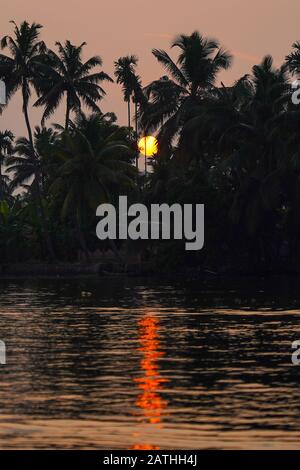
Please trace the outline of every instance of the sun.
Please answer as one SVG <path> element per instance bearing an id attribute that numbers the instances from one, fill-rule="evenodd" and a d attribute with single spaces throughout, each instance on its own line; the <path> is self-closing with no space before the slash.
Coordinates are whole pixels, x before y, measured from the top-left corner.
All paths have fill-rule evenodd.
<path id="1" fill-rule="evenodd" d="M 149 157 L 157 155 L 158 151 L 158 143 L 157 139 L 153 136 L 145 136 L 139 140 L 138 145 L 139 151 L 145 156 Z"/>

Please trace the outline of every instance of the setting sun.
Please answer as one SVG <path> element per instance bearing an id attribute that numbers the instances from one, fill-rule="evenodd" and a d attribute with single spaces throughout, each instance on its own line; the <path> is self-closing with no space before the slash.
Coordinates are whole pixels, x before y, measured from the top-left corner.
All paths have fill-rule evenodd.
<path id="1" fill-rule="evenodd" d="M 139 151 L 145 156 L 150 157 L 158 154 L 158 143 L 157 139 L 153 136 L 147 136 L 142 138 L 141 138 L 138 144 Z"/>

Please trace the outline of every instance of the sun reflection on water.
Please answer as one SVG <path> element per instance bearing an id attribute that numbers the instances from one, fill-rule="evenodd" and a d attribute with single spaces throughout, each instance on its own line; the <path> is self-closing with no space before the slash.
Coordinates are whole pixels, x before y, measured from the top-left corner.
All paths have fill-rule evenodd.
<path id="1" fill-rule="evenodd" d="M 141 411 L 142 422 L 161 428 L 163 427 L 162 416 L 166 414 L 166 410 L 169 402 L 162 397 L 163 384 L 167 382 L 167 379 L 163 378 L 159 366 L 159 360 L 166 354 L 160 350 L 159 329 L 159 320 L 155 315 L 148 313 L 138 321 L 139 342 L 141 346 L 137 349 L 142 353 L 142 358 L 140 362 L 140 369 L 143 377 L 135 378 L 134 381 L 140 392 L 137 400 L 136 405 Z M 133 450 L 159 450 L 159 447 L 147 444 L 137 444 L 133 446 Z"/>

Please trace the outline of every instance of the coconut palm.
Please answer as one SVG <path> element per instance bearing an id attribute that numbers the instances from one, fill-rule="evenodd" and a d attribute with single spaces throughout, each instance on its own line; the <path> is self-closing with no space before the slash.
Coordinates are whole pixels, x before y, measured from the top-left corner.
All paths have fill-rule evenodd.
<path id="1" fill-rule="evenodd" d="M 38 173 L 40 173 L 40 163 L 34 154 L 29 139 L 25 137 L 20 137 L 16 141 L 13 155 L 7 158 L 7 172 L 12 175 L 11 178 L 11 186 L 12 190 L 19 188 L 31 188 L 32 194 L 36 195 L 37 189 Z M 36 169 L 39 165 L 39 171 Z"/>
<path id="2" fill-rule="evenodd" d="M 39 65 L 38 58 L 41 52 L 45 51 L 46 47 L 44 42 L 39 40 L 40 35 L 41 25 L 36 23 L 29 24 L 25 20 L 19 27 L 14 21 L 10 22 L 14 25 L 14 36 L 4 36 L 1 41 L 1 49 L 8 49 L 10 52 L 10 56 L 0 54 L 0 77 L 4 79 L 6 84 L 7 103 L 17 90 L 21 89 L 23 102 L 23 112 L 27 129 L 29 141 L 33 151 L 34 151 L 32 130 L 29 117 L 28 108 L 32 87 L 36 89 L 36 80 L 39 72 Z"/>
<path id="3" fill-rule="evenodd" d="M 31 143 L 28 138 L 22 137 L 16 140 L 14 148 L 14 154 L 6 158 L 7 172 L 12 175 L 10 185 L 11 191 L 22 188 L 29 192 L 31 201 L 38 201 L 34 205 L 37 216 L 40 220 L 42 230 L 50 257 L 54 260 L 55 256 L 51 238 L 48 229 L 48 222 L 46 212 L 45 182 L 48 176 L 48 169 L 45 163 L 44 158 L 51 155 L 46 151 L 46 146 L 45 141 L 48 133 L 53 134 L 53 131 L 36 127 L 33 140 L 34 150 Z M 48 151 L 51 145 L 51 138 L 48 134 Z"/>
<path id="4" fill-rule="evenodd" d="M 174 40 L 172 47 L 179 48 L 179 55 L 176 62 L 172 59 L 166 51 L 155 49 L 152 51 L 157 60 L 162 64 L 170 76 L 173 83 L 172 88 L 178 95 L 177 103 L 172 103 L 173 108 L 173 112 L 170 112 L 170 108 L 162 108 L 161 113 L 157 107 L 156 122 L 163 122 L 165 118 L 167 119 L 162 127 L 161 132 L 169 142 L 171 141 L 175 134 L 179 131 L 186 120 L 192 112 L 194 107 L 199 105 L 201 101 L 214 87 L 217 76 L 220 71 L 228 69 L 231 64 L 232 57 L 227 51 L 220 47 L 219 43 L 215 40 L 205 38 L 196 31 L 189 36 L 185 35 L 181 35 Z M 171 88 L 169 82 L 166 92 L 169 93 Z"/>
<path id="5" fill-rule="evenodd" d="M 226 51 L 220 47 L 218 41 L 205 38 L 196 31 L 189 36 L 183 35 L 178 36 L 173 43 L 171 47 L 176 47 L 180 49 L 180 53 L 176 64 L 165 51 L 154 49 L 152 52 L 159 62 L 163 64 L 174 80 L 178 85 L 185 89 L 186 93 L 192 96 L 199 96 L 205 90 L 214 86 L 218 74 L 222 69 L 226 69 L 230 67 L 232 59 L 231 55 Z"/>
<path id="6" fill-rule="evenodd" d="M 37 126 L 34 133 L 34 142 L 35 152 L 33 153 L 29 140 L 24 137 L 17 139 L 14 148 L 14 154 L 6 158 L 7 167 L 7 171 L 13 175 L 12 180 L 10 185 L 13 190 L 22 187 L 30 190 L 32 195 L 36 196 L 40 188 L 44 189 L 46 179 L 51 175 L 51 166 L 54 164 L 52 156 L 56 142 L 57 134 L 51 129 L 41 128 Z"/>
<path id="7" fill-rule="evenodd" d="M 147 86 L 143 90 L 145 98 L 141 102 L 139 117 L 142 129 L 155 129 L 164 124 L 164 120 L 168 118 L 174 114 L 178 108 L 179 99 L 184 90 L 172 80 L 170 80 L 168 76 L 164 76 L 157 80 L 153 81 Z"/>
<path id="8" fill-rule="evenodd" d="M 141 89 L 141 82 L 140 78 L 136 73 L 135 69 L 138 62 L 138 58 L 133 55 L 122 57 L 114 63 L 115 67 L 115 76 L 117 79 L 117 83 L 122 85 L 123 91 L 124 100 L 127 104 L 128 110 L 128 129 L 130 135 L 131 123 L 131 99 L 133 98 L 136 108 L 136 117 L 137 115 L 137 106 L 140 100 L 142 94 Z"/>
<path id="9" fill-rule="evenodd" d="M 296 74 L 300 76 L 300 41 L 296 41 L 292 46 L 294 50 L 287 56 L 286 57 L 286 63 L 290 71 L 294 74 Z"/>
<path id="10" fill-rule="evenodd" d="M 253 66 L 251 77 L 244 77 L 244 81 L 238 81 L 232 89 L 220 90 L 219 101 L 211 104 L 207 109 L 207 125 L 203 127 L 200 139 L 206 134 L 206 139 L 219 144 L 211 148 L 215 155 L 218 151 L 221 156 L 219 163 L 221 169 L 231 183 L 234 195 L 229 215 L 235 227 L 239 227 L 239 231 L 243 228 L 248 236 L 263 246 L 265 254 L 271 248 L 266 238 L 261 241 L 262 234 L 267 235 L 271 230 L 275 233 L 282 205 L 290 206 L 289 195 L 290 190 L 296 183 L 296 174 L 291 168 L 291 159 L 287 150 L 286 127 L 285 123 L 288 117 L 288 105 L 290 98 L 286 67 L 274 68 L 272 57 L 266 56 L 260 64 Z M 205 117 L 203 113 L 201 118 L 205 123 Z"/>
<path id="11" fill-rule="evenodd" d="M 0 55 L 0 76 L 5 80 L 7 95 L 7 102 L 19 88 L 21 89 L 23 102 L 23 112 L 27 129 L 31 157 L 37 160 L 35 165 L 37 178 L 36 195 L 38 202 L 41 221 L 46 242 L 51 258 L 54 258 L 54 253 L 47 226 L 47 222 L 43 207 L 41 190 L 42 176 L 39 172 L 38 156 L 35 151 L 33 134 L 30 122 L 28 109 L 29 101 L 33 87 L 37 93 L 39 92 L 38 79 L 42 71 L 39 59 L 46 49 L 45 43 L 39 40 L 42 25 L 35 23 L 30 24 L 25 21 L 18 27 L 15 22 L 12 22 L 14 26 L 14 36 L 4 36 L 1 41 L 1 49 L 9 48 L 10 56 Z"/>
<path id="12" fill-rule="evenodd" d="M 133 152 L 124 137 L 124 129 L 113 126 L 113 131 L 108 134 L 107 129 L 108 122 L 100 115 L 93 115 L 88 118 L 82 115 L 70 129 L 69 133 L 63 133 L 61 145 L 57 153 L 61 163 L 57 171 L 57 176 L 51 187 L 51 192 L 56 200 L 61 201 L 61 217 L 64 221 L 68 218 L 73 221 L 77 232 L 79 242 L 82 250 L 88 257 L 88 250 L 85 238 L 84 231 L 90 217 L 94 217 L 97 206 L 102 202 L 111 200 L 112 191 L 119 191 L 134 186 L 135 168 L 127 161 Z"/>
<path id="13" fill-rule="evenodd" d="M 34 106 L 44 106 L 44 110 L 42 120 L 42 125 L 55 111 L 65 96 L 66 100 L 65 129 L 68 129 L 71 112 L 80 113 L 83 105 L 95 112 L 101 112 L 97 103 L 105 96 L 105 90 L 99 85 L 105 81 L 111 82 L 113 81 L 107 74 L 102 71 L 94 71 L 95 67 L 102 66 L 102 59 L 98 56 L 94 56 L 84 62 L 82 58 L 83 49 L 86 44 L 85 42 L 78 46 L 73 45 L 70 41 L 66 41 L 64 45 L 59 42 L 55 42 L 58 49 L 57 53 L 51 50 L 47 50 L 44 54 L 40 55 L 39 60 L 43 65 L 43 73 L 39 76 L 38 89 L 40 96 Z"/>

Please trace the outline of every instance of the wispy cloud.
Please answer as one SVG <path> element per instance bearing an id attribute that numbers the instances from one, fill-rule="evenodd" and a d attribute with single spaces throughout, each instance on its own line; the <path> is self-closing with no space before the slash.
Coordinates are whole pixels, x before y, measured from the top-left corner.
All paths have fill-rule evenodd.
<path id="1" fill-rule="evenodd" d="M 255 64 L 261 62 L 262 57 L 259 56 L 255 54 L 243 52 L 243 51 L 234 50 L 232 53 L 233 53 L 234 57 L 238 58 L 248 63 Z"/>

